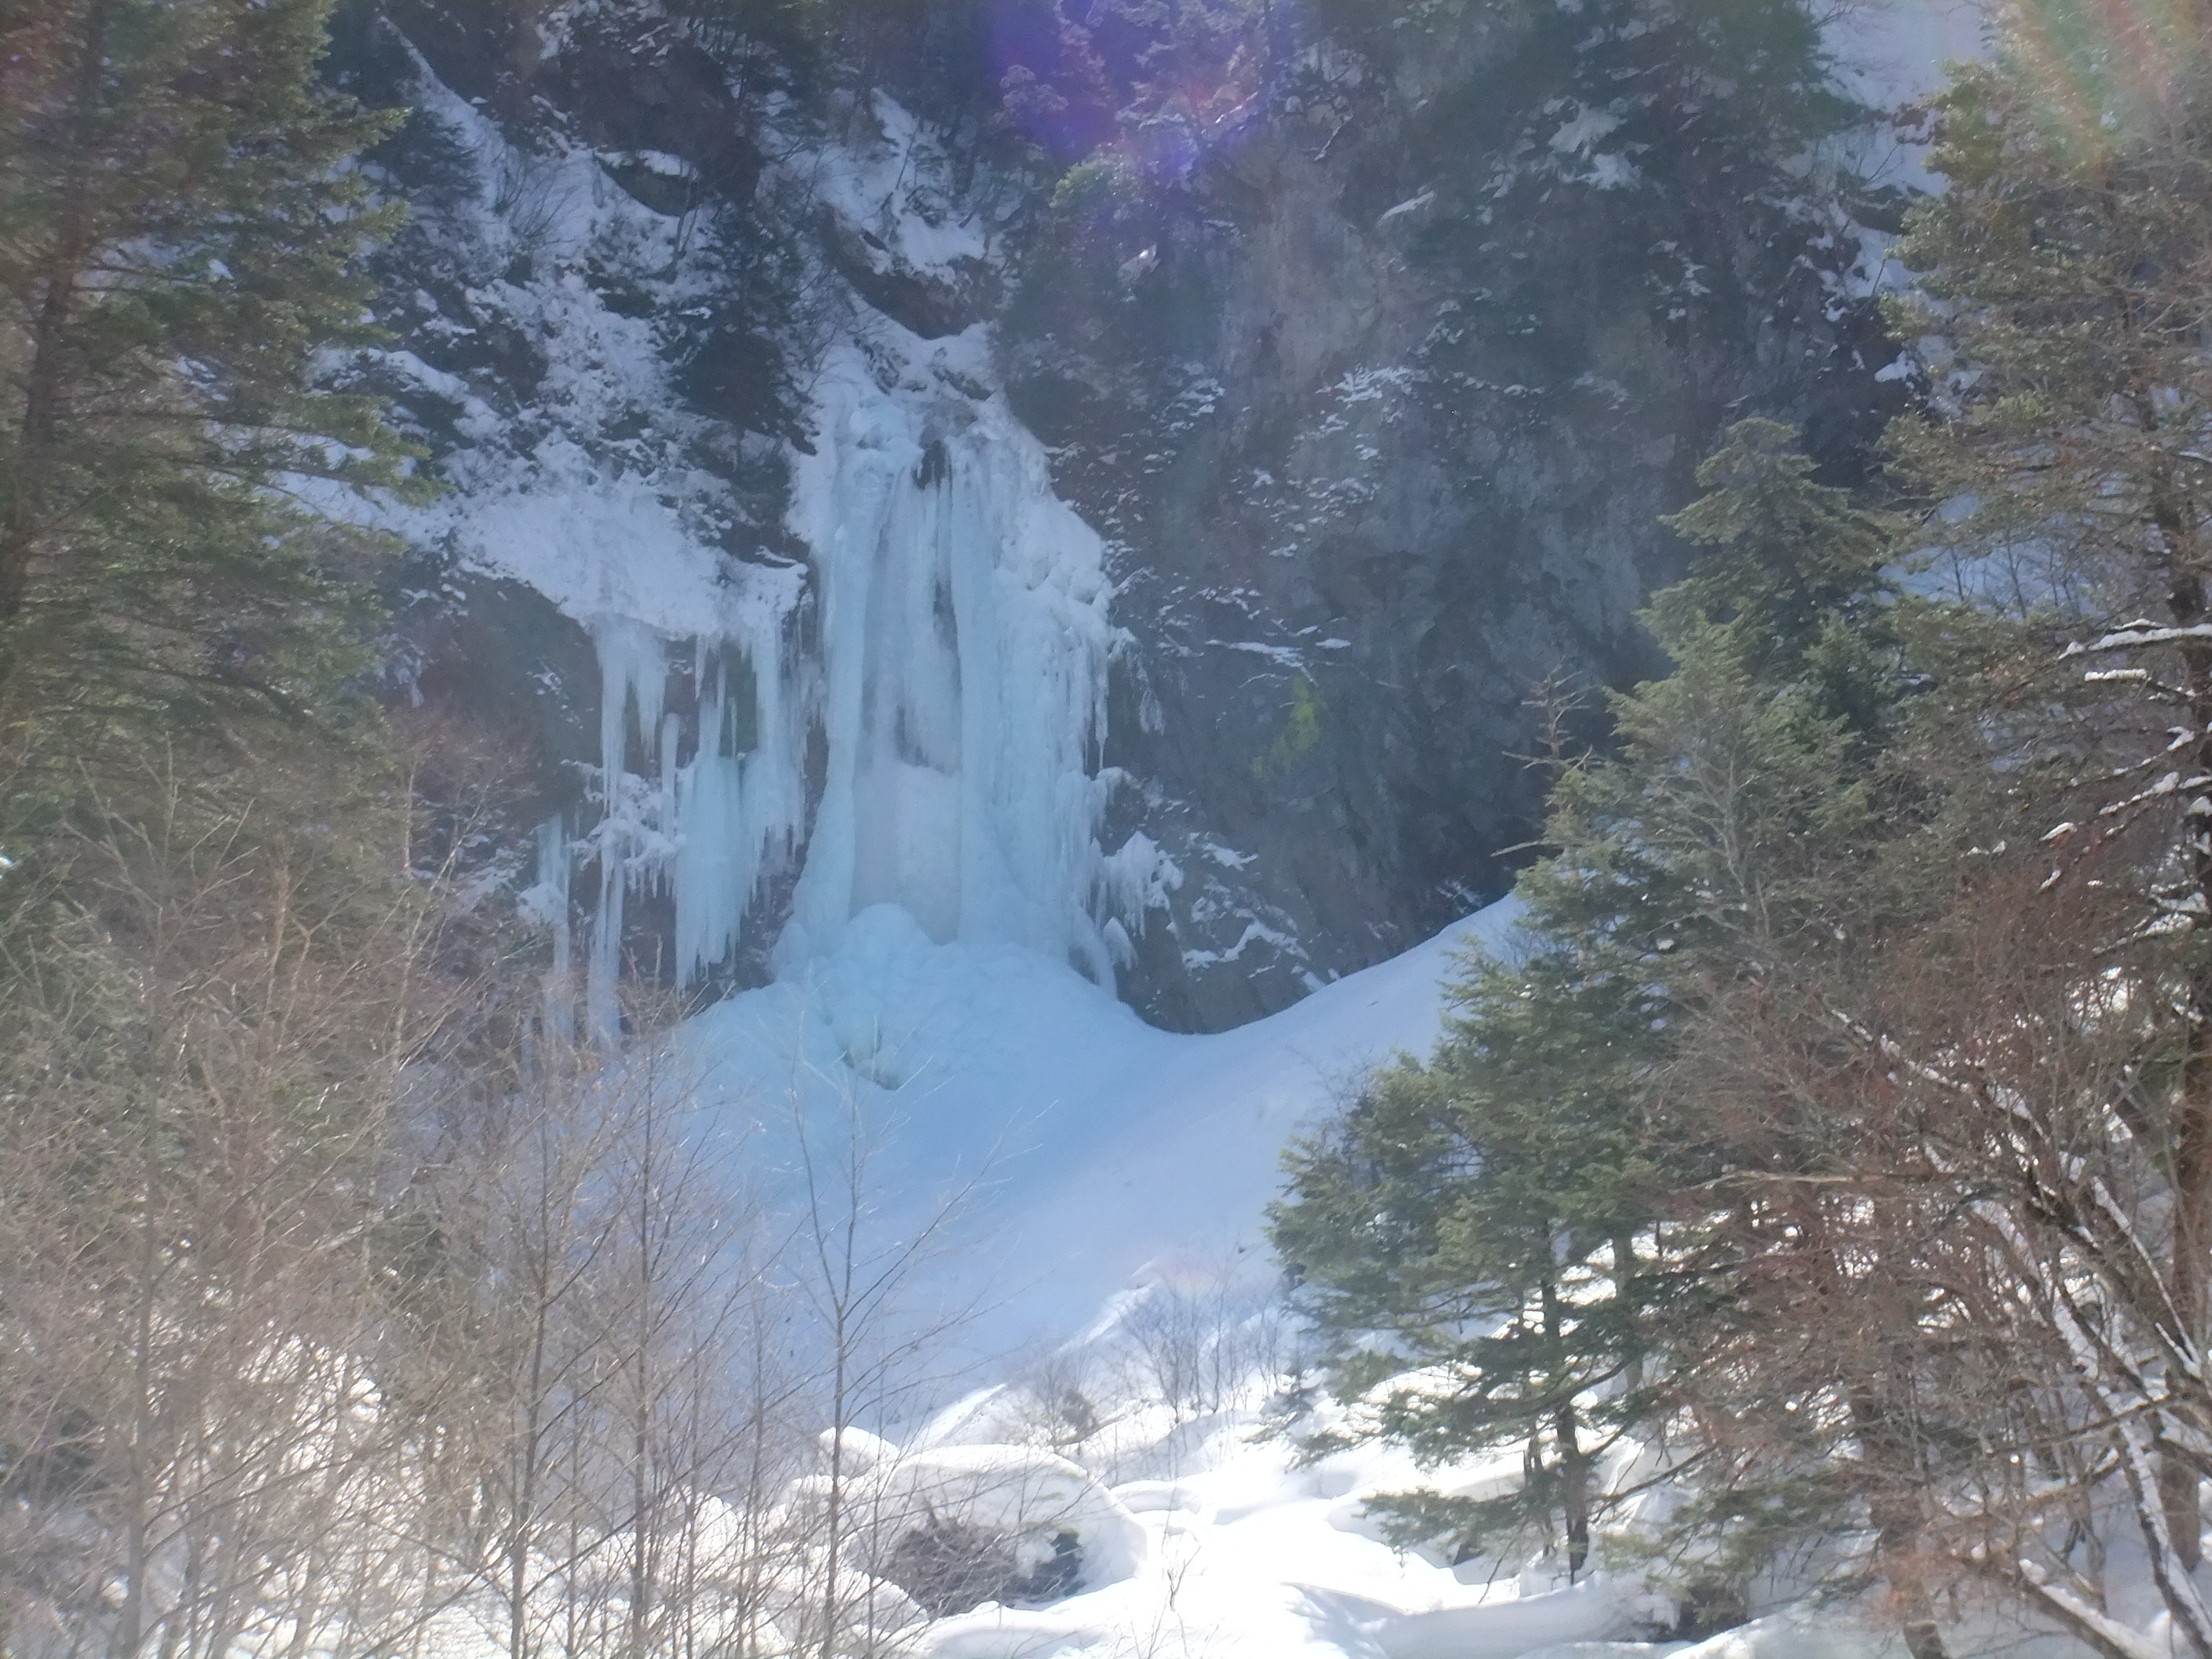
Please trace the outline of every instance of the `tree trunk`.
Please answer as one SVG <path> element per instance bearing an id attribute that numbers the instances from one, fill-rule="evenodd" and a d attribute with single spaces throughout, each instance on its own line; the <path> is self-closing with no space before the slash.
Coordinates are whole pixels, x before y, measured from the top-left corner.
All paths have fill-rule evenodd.
<path id="1" fill-rule="evenodd" d="M 2177 1346 L 2203 1360 L 2207 1309 L 2208 1253 L 2212 1253 L 2212 975 L 2200 971 L 2188 988 L 2187 1050 L 2182 1069 L 2172 1152 L 2173 1210 L 2168 1291 L 2172 1305 Z M 2184 1452 L 2170 1448 L 2160 1455 L 2156 1486 L 2176 1561 L 2185 1573 L 2199 1565 L 2203 1528 L 2197 1466 Z M 2200 778 L 2212 767 L 2212 651 L 2192 642 L 2181 651 L 2190 712 L 2197 732 L 2195 758 Z M 2207 593 L 2203 578 L 2178 557 L 2168 603 L 2177 627 L 2200 626 L 2207 618 Z M 2197 819 L 2191 830 L 2191 872 L 2197 899 L 2212 907 L 2212 837 Z M 2159 518 L 2175 556 L 2188 549 L 2185 516 L 2161 500 Z"/>
<path id="2" fill-rule="evenodd" d="M 846 1405 L 848 1346 L 849 1340 L 841 1305 L 835 1322 L 830 1481 L 825 1508 L 827 1528 L 823 1582 L 823 1627 L 819 1650 L 821 1659 L 833 1659 L 839 1618 L 840 1588 L 838 1583 L 842 1513 L 843 1432 Z"/>
<path id="3" fill-rule="evenodd" d="M 1579 1444 L 1577 1415 L 1571 1403 L 1561 1406 L 1555 1416 L 1554 1430 L 1559 1446 L 1561 1509 L 1568 1545 L 1568 1559 L 1571 1582 L 1579 1578 L 1586 1565 L 1589 1551 L 1592 1502 L 1590 1460 Z"/>
<path id="4" fill-rule="evenodd" d="M 1921 1522 L 1917 1505 L 1905 1499 L 1875 1503 L 1870 1512 L 1876 1528 L 1877 1558 L 1897 1618 L 1899 1632 L 1911 1659 L 1948 1659 L 1935 1616 L 1933 1601 L 1925 1585 L 1917 1554 Z"/>
<path id="5" fill-rule="evenodd" d="M 1580 1445 L 1578 1418 L 1571 1396 L 1560 1402 L 1553 1417 L 1559 1464 L 1559 1492 L 1562 1522 L 1566 1538 L 1571 1582 L 1579 1577 L 1588 1560 L 1592 1505 L 1590 1459 Z M 1542 1285 L 1541 1295 L 1547 1340 L 1555 1347 L 1562 1340 L 1562 1312 L 1556 1285 L 1547 1279 Z"/>
<path id="6" fill-rule="evenodd" d="M 145 1171 L 146 1191 L 140 1241 L 140 1257 L 131 1371 L 131 1421 L 127 1430 L 128 1468 L 125 1486 L 128 1509 L 125 1520 L 123 1581 L 110 1649 L 112 1659 L 135 1659 L 143 1644 L 149 1563 L 147 1545 L 148 1517 L 152 1501 L 147 1461 L 150 1455 L 155 1412 L 154 1342 L 156 1323 L 155 1305 L 160 1256 L 157 1196 L 153 1157 L 149 1150 Z"/>
<path id="7" fill-rule="evenodd" d="M 1876 1565 L 1886 1584 L 1900 1635 L 1912 1659 L 1946 1659 L 1919 1547 L 1924 1527 L 1919 1496 L 1920 1482 L 1908 1439 L 1892 1409 L 1869 1390 L 1853 1390 L 1848 1404 L 1864 1462 L 1875 1486 L 1869 1494 L 1869 1515 L 1875 1531 Z"/>

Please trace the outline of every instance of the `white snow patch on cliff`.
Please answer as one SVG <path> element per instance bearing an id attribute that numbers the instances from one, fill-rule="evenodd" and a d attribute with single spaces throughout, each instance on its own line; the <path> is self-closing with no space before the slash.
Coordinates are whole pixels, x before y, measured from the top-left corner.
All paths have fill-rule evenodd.
<path id="1" fill-rule="evenodd" d="M 1927 169 L 1925 135 L 1907 113 L 1942 89 L 1948 64 L 1985 57 L 1990 21 L 1986 0 L 1849 0 L 1829 14 L 1825 35 L 1842 90 L 1876 111 L 1908 119 L 1880 119 L 1848 144 L 1868 183 L 1924 192 L 1941 187 Z"/>
<path id="2" fill-rule="evenodd" d="M 1850 0 L 1830 13 L 1828 43 L 1847 92 L 1877 107 L 1896 107 L 1923 99 L 1942 87 L 1947 64 L 1984 57 L 1989 18 L 1985 0 Z"/>
<path id="3" fill-rule="evenodd" d="M 880 254 L 879 270 L 899 258 L 918 268 L 943 270 L 966 261 L 987 261 L 991 252 L 990 225 L 974 204 L 959 203 L 945 185 L 951 167 L 934 134 L 895 100 L 878 91 L 866 105 L 876 131 L 848 134 L 846 142 L 816 147 L 786 167 L 823 206 L 868 240 L 861 243 Z"/>

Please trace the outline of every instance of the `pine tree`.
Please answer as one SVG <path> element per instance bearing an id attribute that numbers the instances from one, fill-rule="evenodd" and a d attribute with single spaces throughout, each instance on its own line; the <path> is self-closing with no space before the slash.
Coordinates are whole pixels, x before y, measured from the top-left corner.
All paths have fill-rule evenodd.
<path id="1" fill-rule="evenodd" d="M 1837 1381 L 1832 1375 L 1747 1376 L 1745 1355 L 1789 1334 L 1765 1328 L 1782 1304 L 1747 1289 L 1795 1244 L 1745 1176 L 1795 1183 L 1834 1148 L 1832 1124 L 1789 1121 L 1785 1103 L 1759 1103 L 1756 1152 L 1742 1126 L 1680 1089 L 1687 1040 L 1743 1000 L 1774 997 L 1835 949 L 1844 916 L 1867 902 L 1882 731 L 1903 691 L 1880 572 L 1890 527 L 1812 478 L 1786 428 L 1748 421 L 1700 472 L 1709 493 L 1674 522 L 1709 552 L 1685 583 L 1658 596 L 1647 617 L 1676 662 L 1674 674 L 1613 700 L 1619 754 L 1564 769 L 1545 834 L 1554 850 L 1521 878 L 1529 945 L 1522 960 L 1475 964 L 1452 989 L 1456 1013 L 1435 1056 L 1386 1071 L 1343 1121 L 1292 1154 L 1291 1198 L 1275 1212 L 1277 1247 L 1301 1267 L 1344 1395 L 1369 1404 L 1360 1431 L 1404 1441 L 1432 1464 L 1521 1443 L 1529 1479 L 1510 1498 L 1474 1505 L 1413 1495 L 1396 1504 L 1404 1536 L 1449 1536 L 1470 1549 L 1508 1525 L 1557 1527 L 1577 1570 L 1611 1493 L 1597 1470 L 1621 1436 L 1657 1440 L 1702 1410 L 1728 1411 L 1757 1391 L 1787 1425 L 1784 1395 Z M 1682 1450 L 1735 1466 L 1720 1484 L 1770 1476 L 1782 1458 L 1747 1456 L 1742 1447 Z M 1808 1492 L 1798 1482 L 1791 1523 L 1833 1519 L 1852 1491 Z M 1826 1448 L 1794 1443 L 1780 1449 L 1810 1465 Z M 1771 1519 L 1750 1553 L 1778 1541 Z"/>
<path id="2" fill-rule="evenodd" d="M 412 802 L 391 775 L 373 705 L 355 683 L 370 660 L 374 544 L 325 517 L 326 491 L 399 483 L 403 453 L 369 401 L 319 390 L 312 376 L 370 338 L 359 251 L 392 223 L 351 162 L 391 125 L 318 87 L 326 8 L 317 0 L 0 0 L 0 1159 L 14 1198 L 0 1310 L 0 1645 L 45 1639 L 22 1620 L 76 1620 L 63 1644 L 124 1653 L 224 1650 L 255 1607 L 342 1614 L 331 1541 L 358 1517 L 368 1456 L 337 1455 L 350 1382 L 376 1338 L 380 1264 L 370 1255 L 404 1069 L 453 1010 L 458 981 L 432 969 L 439 886 L 406 878 Z"/>
<path id="3" fill-rule="evenodd" d="M 252 725 L 340 714 L 340 687 L 362 667 L 369 544 L 313 510 L 316 489 L 396 483 L 401 450 L 370 401 L 315 388 L 308 373 L 318 354 L 370 339 L 359 252 L 395 222 L 349 162 L 392 124 L 318 87 L 325 0 L 9 0 L 0 10 L 0 744 L 15 803 L 54 769 L 115 769 L 124 753 L 252 751 Z"/>
<path id="4" fill-rule="evenodd" d="M 1452 993 L 1457 1013 L 1444 1044 L 1426 1066 L 1409 1060 L 1379 1076 L 1345 1119 L 1291 1153 L 1292 1200 L 1275 1211 L 1274 1244 L 1301 1271 L 1312 1311 L 1334 1341 L 1330 1360 L 1339 1393 L 1374 1406 L 1358 1431 L 1402 1442 L 1432 1465 L 1517 1445 L 1522 1450 L 1523 1482 L 1494 1499 L 1453 1499 L 1407 1492 L 1381 1504 L 1400 1542 L 1443 1540 L 1458 1558 L 1490 1552 L 1531 1534 L 1561 1542 L 1570 1574 L 1583 1571 L 1604 1503 L 1600 1469 L 1625 1429 L 1647 1422 L 1654 1408 L 1640 1373 L 1650 1347 L 1645 1316 L 1662 1281 L 1637 1244 L 1650 1234 L 1653 1176 L 1635 1136 L 1635 1062 L 1648 1056 L 1649 996 L 1632 977 L 1595 974 L 1571 950 L 1551 950 L 1510 966 L 1476 961 Z"/>
<path id="5" fill-rule="evenodd" d="M 1522 881 L 1543 963 L 1593 964 L 1650 998 L 1653 1031 L 1574 1002 L 1584 983 L 1526 978 L 1562 1010 L 1557 1035 L 1510 1013 L 1510 974 L 1487 974 L 1430 1066 L 1401 1068 L 1293 1170 L 1324 1324 L 1351 1355 L 1364 1318 L 1394 1335 L 1420 1274 L 1511 1277 L 1510 1252 L 1453 1260 L 1430 1215 L 1499 1194 L 1527 1224 L 1555 1224 L 1572 1193 L 1511 1183 L 1512 1161 L 1544 1124 L 1581 1125 L 1595 1079 L 1614 1075 L 1643 1165 L 1680 1184 L 1646 1198 L 1656 1261 L 1682 1288 L 1640 1307 L 1647 1384 L 1700 1428 L 1698 1520 L 1754 1549 L 1793 1528 L 1858 1530 L 1917 1659 L 1940 1655 L 1937 1595 L 1993 1584 L 2107 1655 L 2143 1650 L 2113 1612 L 2100 1531 L 2131 1506 L 2177 1644 L 2212 1655 L 2212 1610 L 2194 1583 L 2212 1430 L 2204 1358 L 2212 1287 L 2212 17 L 2198 4 L 2167 9 L 2117 41 L 2067 34 L 2055 9 L 2018 6 L 1995 63 L 1967 71 L 1942 104 L 1936 161 L 1949 187 L 1916 212 L 1901 250 L 1924 287 L 1892 320 L 1922 345 L 1930 408 L 1892 430 L 1899 473 L 1926 509 L 1909 540 L 1817 484 L 1771 426 L 1741 426 L 1704 476 L 1714 492 L 1673 521 L 1707 554 L 1649 613 L 1677 670 L 1614 704 L 1619 752 L 1564 776 L 1547 834 L 1558 849 Z M 1892 589 L 1879 566 L 1901 547 L 1953 579 L 1948 601 Z M 1389 1431 L 1449 1451 L 1456 1396 L 1447 1388 Z M 1491 1034 L 1528 1059 L 1510 1104 L 1495 1099 Z M 1503 1419 L 1484 1407 L 1466 1419 L 1494 1440 Z"/>

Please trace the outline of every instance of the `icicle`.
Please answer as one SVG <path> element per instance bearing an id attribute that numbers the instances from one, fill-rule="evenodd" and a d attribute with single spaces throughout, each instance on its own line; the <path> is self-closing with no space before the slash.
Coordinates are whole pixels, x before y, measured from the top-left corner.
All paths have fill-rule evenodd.
<path id="1" fill-rule="evenodd" d="M 789 855 L 801 828 L 805 787 L 798 769 L 800 741 L 785 693 L 779 620 L 744 653 L 702 641 L 699 741 L 696 757 L 677 779 L 676 821 L 680 829 L 674 856 L 677 967 L 682 978 L 690 983 L 733 953 L 761 880 L 775 860 Z"/>
<path id="2" fill-rule="evenodd" d="M 668 666 L 666 641 L 642 623 L 619 619 L 603 622 L 593 631 L 601 667 L 601 758 L 599 774 L 602 819 L 595 833 L 600 870 L 600 888 L 587 972 L 587 1014 L 594 1039 L 606 1044 L 617 1039 L 620 1027 L 617 992 L 628 890 L 640 877 L 651 873 L 655 854 L 664 849 L 670 824 L 645 781 L 627 768 L 631 737 L 635 732 L 649 753 L 654 736 L 661 733 Z"/>

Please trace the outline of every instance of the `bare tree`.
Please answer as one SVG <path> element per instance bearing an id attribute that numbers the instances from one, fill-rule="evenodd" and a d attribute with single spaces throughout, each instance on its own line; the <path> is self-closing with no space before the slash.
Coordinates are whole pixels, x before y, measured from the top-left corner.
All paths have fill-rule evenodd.
<path id="1" fill-rule="evenodd" d="M 1243 1263 L 1232 1254 L 1193 1276 L 1161 1275 L 1146 1285 L 1121 1321 L 1121 1328 L 1133 1345 L 1156 1396 L 1182 1415 L 1212 1414 L 1262 1397 L 1274 1387 L 1287 1349 L 1287 1310 L 1279 1284 L 1269 1264 Z"/>
<path id="2" fill-rule="evenodd" d="M 426 969 L 433 917 L 416 893 L 359 884 L 356 869 L 238 813 L 205 812 L 173 784 L 138 824 L 115 818 L 74 846 L 63 881 L 14 895 L 0 946 L 12 1021 L 0 1054 L 0 1175 L 12 1199 L 0 1221 L 0 1479 L 9 1530 L 0 1583 L 10 1641 L 30 1651 L 225 1653 L 248 1632 L 321 1632 L 336 1621 L 374 1620 L 363 1589 L 386 1577 L 391 1552 L 342 1524 L 363 1506 L 387 1448 L 368 1358 L 380 1340 L 371 1292 L 380 1158 L 388 1141 L 399 1073 L 447 1012 Z"/>
<path id="3" fill-rule="evenodd" d="M 850 1633 L 864 1657 L 878 1650 L 874 1609 L 886 1586 L 853 1559 L 857 1544 L 864 1559 L 888 1530 L 908 1522 L 855 1506 L 851 1430 L 861 1416 L 882 1416 L 919 1380 L 918 1369 L 957 1325 L 965 1310 L 919 1310 L 909 1304 L 921 1267 L 939 1252 L 982 1174 L 972 1172 L 898 1229 L 886 1229 L 881 1207 L 888 1194 L 876 1166 L 890 1127 L 871 1120 L 858 1084 L 841 1079 L 822 1121 L 812 1121 L 796 1084 L 789 1097 L 803 1195 L 799 1229 L 794 1243 L 795 1278 L 815 1322 L 822 1398 L 832 1428 L 825 1438 L 827 1470 L 816 1486 L 821 1510 L 818 1578 L 803 1641 L 821 1659 L 832 1659 Z"/>
<path id="4" fill-rule="evenodd" d="M 659 1010 L 641 1010 L 627 1052 L 608 1053 L 544 1009 L 536 964 L 474 941 L 454 949 L 435 881 L 408 874 L 412 824 L 396 820 L 368 872 L 178 799 L 167 819 L 85 842 L 64 886 L 3 888 L 0 942 L 11 1018 L 0 1039 L 0 1645 L 24 1659 L 345 1653 L 422 1659 L 464 1621 L 480 1622 L 511 1658 L 870 1651 L 921 1613 L 879 1571 L 908 1516 L 858 1488 L 833 1437 L 828 1480 L 793 1490 L 815 1455 L 807 1426 L 882 1417 L 922 1376 L 948 1322 L 912 1300 L 963 1188 L 903 1230 L 885 1217 L 876 1132 L 852 1096 L 799 1130 L 793 1191 L 773 1206 L 726 1105 L 702 1102 Z"/>

